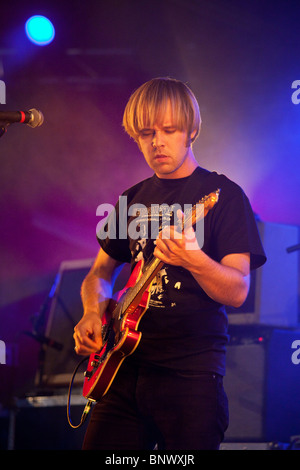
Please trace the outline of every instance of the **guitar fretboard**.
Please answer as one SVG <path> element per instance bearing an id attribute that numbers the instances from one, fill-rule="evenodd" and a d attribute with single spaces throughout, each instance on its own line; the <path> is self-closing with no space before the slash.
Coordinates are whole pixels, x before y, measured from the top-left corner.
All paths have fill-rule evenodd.
<path id="1" fill-rule="evenodd" d="M 129 311 L 129 313 L 134 310 L 136 306 L 134 301 L 140 292 L 144 292 L 146 288 L 151 281 L 155 274 L 160 270 L 164 263 L 160 260 L 158 258 L 154 257 L 146 266 L 144 271 L 143 271 L 142 275 L 135 285 L 129 290 L 127 295 L 126 295 L 122 305 L 122 312 Z"/>
<path id="2" fill-rule="evenodd" d="M 155 257 L 146 265 L 140 278 L 133 287 L 132 286 L 126 294 L 119 312 L 118 318 L 120 319 L 125 312 L 132 313 L 136 308 L 138 304 L 137 301 L 139 294 L 144 292 L 154 277 L 164 264 L 162 261 Z M 183 231 L 184 226 L 194 225 L 195 222 L 205 217 L 207 213 L 216 203 L 219 197 L 220 189 L 219 189 L 214 192 L 202 198 L 192 209 L 191 213 L 184 218 L 184 225 L 182 220 L 177 221 L 176 227 L 179 232 Z"/>

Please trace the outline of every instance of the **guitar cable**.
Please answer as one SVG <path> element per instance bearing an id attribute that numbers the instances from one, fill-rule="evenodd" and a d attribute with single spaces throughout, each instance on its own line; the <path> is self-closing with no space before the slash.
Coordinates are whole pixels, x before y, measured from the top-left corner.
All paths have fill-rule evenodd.
<path id="1" fill-rule="evenodd" d="M 80 361 L 76 367 L 73 373 L 72 377 L 70 381 L 68 393 L 67 414 L 67 419 L 69 424 L 73 429 L 77 429 L 82 426 L 86 419 L 90 411 L 92 405 L 94 401 L 92 400 L 88 400 L 84 408 L 79 424 L 76 425 L 72 423 L 70 410 L 71 404 L 71 396 L 73 384 L 76 375 L 79 368 L 84 362 L 88 360 L 88 357 L 86 357 Z"/>

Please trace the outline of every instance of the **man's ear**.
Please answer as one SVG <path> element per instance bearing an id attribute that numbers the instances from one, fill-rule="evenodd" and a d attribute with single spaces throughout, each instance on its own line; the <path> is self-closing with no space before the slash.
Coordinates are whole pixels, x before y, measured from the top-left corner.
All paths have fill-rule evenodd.
<path id="1" fill-rule="evenodd" d="M 195 129 L 190 135 L 190 136 L 187 137 L 187 142 L 186 146 L 189 147 L 190 147 L 193 142 L 195 139 L 197 132 Z"/>

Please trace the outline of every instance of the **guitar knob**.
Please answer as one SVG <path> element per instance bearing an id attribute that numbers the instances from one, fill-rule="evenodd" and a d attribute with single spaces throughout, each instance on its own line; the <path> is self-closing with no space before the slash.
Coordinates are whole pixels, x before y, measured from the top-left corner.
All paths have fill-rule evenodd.
<path id="1" fill-rule="evenodd" d="M 84 372 L 84 377 L 89 378 L 87 379 L 92 378 L 90 377 L 94 374 L 93 373 L 92 371 L 88 371 L 88 370 Z"/>

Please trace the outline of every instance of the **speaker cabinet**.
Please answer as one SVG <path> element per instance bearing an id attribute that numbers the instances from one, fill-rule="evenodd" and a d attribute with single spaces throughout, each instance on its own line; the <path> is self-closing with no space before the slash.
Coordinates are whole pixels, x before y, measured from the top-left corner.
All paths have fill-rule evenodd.
<path id="1" fill-rule="evenodd" d="M 63 262 L 60 267 L 58 274 L 58 281 L 51 305 L 49 316 L 46 329 L 46 337 L 55 344 L 61 347 L 52 347 L 45 344 L 41 369 L 38 373 L 36 379 L 36 385 L 48 388 L 68 385 L 70 381 L 72 374 L 79 361 L 79 359 L 74 350 L 73 330 L 83 314 L 80 292 L 81 285 L 92 264 L 92 260 L 81 260 L 77 261 Z"/>
<path id="2" fill-rule="evenodd" d="M 258 325 L 250 327 L 243 327 L 240 333 L 236 333 L 237 329 L 233 329 L 232 344 L 228 347 L 227 358 L 227 372 L 224 381 L 224 386 L 228 396 L 230 417 L 230 424 L 225 436 L 226 442 L 272 442 L 276 441 L 289 442 L 291 437 L 300 433 L 300 330 L 289 330 L 269 328 Z"/>
<path id="3" fill-rule="evenodd" d="M 228 396 L 229 404 L 229 427 L 226 433 L 226 441 L 233 442 L 244 441 L 242 442 L 257 441 L 263 441 L 265 437 L 264 426 L 265 402 L 265 387 L 266 357 L 265 344 L 245 344 L 232 345 L 228 347 L 227 356 L 227 371 L 224 380 L 224 387 Z"/>
<path id="4" fill-rule="evenodd" d="M 23 406 L 19 404 L 19 408 L 15 418 L 15 424 L 13 450 L 81 450 L 88 421 L 82 425 L 79 429 L 72 429 L 67 422 L 66 408 L 67 396 L 60 396 L 60 400 L 66 402 L 62 405 L 55 405 L 54 402 L 55 397 L 50 397 L 48 401 L 53 403 L 47 404 L 45 398 L 43 406 Z M 84 405 L 75 405 L 71 407 L 71 416 L 75 424 L 79 424 Z"/>
<path id="5" fill-rule="evenodd" d="M 265 251 L 267 256 L 267 262 L 259 269 L 251 273 L 251 285 L 248 297 L 245 303 L 239 309 L 229 308 L 227 310 L 230 324 L 265 324 L 280 327 L 294 327 L 299 325 L 299 251 L 288 252 L 287 249 L 299 243 L 299 227 L 280 224 L 259 222 L 257 224 Z"/>
<path id="6" fill-rule="evenodd" d="M 268 350 L 268 368 L 266 392 L 266 425 L 265 429 L 266 435 L 270 441 L 277 440 L 284 442 L 291 436 L 300 436 L 300 330 L 292 331 L 279 329 L 275 329 L 270 339 Z"/>
<path id="7" fill-rule="evenodd" d="M 52 301 L 45 334 L 49 341 L 48 345 L 44 345 L 43 357 L 41 363 L 41 368 L 38 372 L 36 378 L 36 385 L 40 387 L 47 388 L 67 386 L 69 383 L 74 370 L 80 360 L 74 350 L 74 346 L 73 333 L 74 327 L 82 317 L 83 311 L 81 299 L 80 295 L 81 285 L 84 279 L 91 267 L 93 259 L 82 260 L 66 261 L 62 262 L 58 274 L 58 279 Z M 115 290 L 119 290 L 123 288 L 127 281 L 129 274 L 128 268 L 126 266 L 116 279 Z M 74 384 L 83 384 L 83 375 L 76 375 Z"/>

